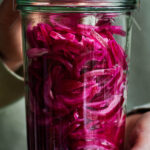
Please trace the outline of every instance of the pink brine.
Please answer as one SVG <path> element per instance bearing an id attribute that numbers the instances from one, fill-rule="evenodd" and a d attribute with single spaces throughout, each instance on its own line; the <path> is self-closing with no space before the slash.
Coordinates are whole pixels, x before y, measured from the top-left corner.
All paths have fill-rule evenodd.
<path id="1" fill-rule="evenodd" d="M 125 116 L 123 108 L 124 100 L 125 102 L 124 92 L 126 88 L 126 72 L 128 68 L 125 51 L 123 49 L 117 42 L 113 35 L 126 36 L 125 30 L 124 32 L 121 26 L 116 26 L 112 24 L 113 18 L 106 15 L 101 15 L 100 19 L 93 25 L 87 25 L 82 23 L 81 19 L 83 16 L 79 14 L 51 14 L 47 23 L 41 22 L 34 26 L 28 25 L 26 33 L 28 43 L 30 48 L 27 51 L 27 56 L 29 60 L 28 67 L 28 79 L 27 84 L 29 87 L 28 107 L 27 111 L 28 131 L 29 150 L 123 150 L 124 133 L 125 123 Z"/>

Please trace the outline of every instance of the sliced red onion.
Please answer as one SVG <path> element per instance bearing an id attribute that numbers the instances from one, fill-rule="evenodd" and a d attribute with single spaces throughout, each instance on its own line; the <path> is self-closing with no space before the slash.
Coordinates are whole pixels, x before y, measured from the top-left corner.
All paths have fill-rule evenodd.
<path id="1" fill-rule="evenodd" d="M 27 51 L 27 56 L 30 60 L 28 67 L 28 79 L 27 83 L 29 87 L 29 107 L 27 115 L 30 132 L 34 131 L 29 138 L 33 138 L 31 145 L 35 145 L 34 140 L 38 143 L 37 150 L 43 149 L 47 147 L 58 150 L 62 149 L 65 150 L 121 150 L 120 148 L 123 144 L 125 117 L 122 106 L 124 102 L 124 92 L 127 80 L 126 79 L 126 71 L 128 68 L 125 51 L 123 49 L 116 41 L 113 36 L 113 34 L 124 36 L 126 35 L 121 26 L 111 25 L 112 17 L 108 16 L 99 16 L 100 20 L 95 25 L 85 25 L 78 21 L 83 17 L 81 14 L 69 14 L 73 17 L 63 14 L 54 14 L 49 17 L 49 22 L 45 23 L 42 22 L 33 27 L 29 25 L 26 32 L 28 43 L 30 47 Z M 38 134 L 35 140 L 34 134 Z"/>

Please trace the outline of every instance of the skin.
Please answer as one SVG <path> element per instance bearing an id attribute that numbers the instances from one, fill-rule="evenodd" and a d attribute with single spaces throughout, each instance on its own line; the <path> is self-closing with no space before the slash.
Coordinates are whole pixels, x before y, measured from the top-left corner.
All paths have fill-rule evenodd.
<path id="1" fill-rule="evenodd" d="M 15 71 L 16 70 L 22 65 L 23 61 L 22 51 L 21 26 L 21 20 L 18 12 L 14 10 L 16 4 L 13 4 L 13 0 L 4 0 L 2 4 L 0 6 L 0 54 L 1 58 L 7 66 L 11 69 Z M 150 136 L 150 112 L 143 114 L 130 115 L 132 116 L 127 117 L 126 130 L 125 150 L 150 150 L 150 140 L 149 142 Z"/>
<path id="2" fill-rule="evenodd" d="M 138 114 L 132 115 L 127 118 L 126 129 L 126 135 L 125 146 L 125 150 L 149 150 L 150 148 L 150 139 L 149 141 L 150 137 L 150 112 L 149 112 L 142 114 Z"/>
<path id="3" fill-rule="evenodd" d="M 7 66 L 11 69 L 15 71 L 16 70 L 22 65 L 23 61 L 22 51 L 21 26 L 21 20 L 19 14 L 19 12 L 15 11 L 14 11 L 16 4 L 13 3 L 13 0 L 4 0 L 0 6 L 0 55 L 3 60 Z"/>

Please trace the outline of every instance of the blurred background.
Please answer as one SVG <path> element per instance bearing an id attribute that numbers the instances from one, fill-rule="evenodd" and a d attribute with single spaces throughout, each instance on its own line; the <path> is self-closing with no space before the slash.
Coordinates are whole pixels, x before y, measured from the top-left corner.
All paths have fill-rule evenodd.
<path id="1" fill-rule="evenodd" d="M 128 95 L 127 110 L 129 111 L 135 106 L 141 105 L 150 102 L 150 14 L 149 16 L 150 12 L 149 5 L 150 7 L 150 1 L 148 0 L 141 0 L 141 8 L 135 12 L 134 18 L 140 27 L 140 30 L 137 26 L 136 23 L 133 24 L 132 41 L 131 55 L 130 66 L 129 78 Z M 21 99 L 16 103 L 4 109 L 0 110 L 0 150 L 27 150 L 26 135 L 25 116 L 25 112 L 24 99 Z M 1 3 L 2 0 L 0 0 Z"/>

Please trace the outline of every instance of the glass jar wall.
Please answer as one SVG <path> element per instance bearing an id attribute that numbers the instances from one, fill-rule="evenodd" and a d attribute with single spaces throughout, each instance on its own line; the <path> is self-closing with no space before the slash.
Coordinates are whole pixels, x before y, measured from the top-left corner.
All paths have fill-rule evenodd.
<path id="1" fill-rule="evenodd" d="M 122 150 L 125 130 L 125 107 L 127 88 L 127 76 L 129 56 L 131 23 L 131 11 L 104 11 L 104 9 L 99 9 L 87 7 L 66 7 L 22 6 L 23 33 L 25 64 L 26 103 L 28 142 L 28 146 L 29 150 Z"/>

